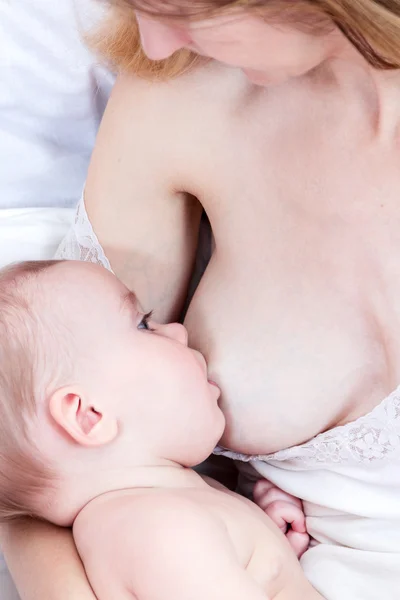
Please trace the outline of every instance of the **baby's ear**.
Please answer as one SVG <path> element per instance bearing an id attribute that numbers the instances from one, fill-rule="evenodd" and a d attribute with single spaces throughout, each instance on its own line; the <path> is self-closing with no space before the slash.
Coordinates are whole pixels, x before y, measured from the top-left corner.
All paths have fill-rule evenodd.
<path id="1" fill-rule="evenodd" d="M 55 422 L 77 443 L 84 446 L 101 446 L 109 443 L 114 440 L 118 433 L 118 427 L 116 419 L 111 416 L 106 414 L 99 408 L 90 403 L 85 397 L 76 387 L 68 386 L 59 389 L 50 396 L 48 407 L 51 415 Z"/>

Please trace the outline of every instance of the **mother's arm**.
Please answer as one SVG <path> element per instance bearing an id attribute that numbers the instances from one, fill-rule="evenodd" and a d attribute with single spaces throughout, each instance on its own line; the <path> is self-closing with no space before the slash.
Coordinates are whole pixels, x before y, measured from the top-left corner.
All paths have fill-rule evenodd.
<path id="1" fill-rule="evenodd" d="M 81 562 L 76 550 L 71 531 L 29 519 L 2 526 L 0 533 L 1 546 L 5 555 L 7 564 L 15 581 L 22 600 L 96 600 L 87 579 Z"/>
<path id="2" fill-rule="evenodd" d="M 184 173 L 191 173 L 192 167 L 185 158 L 185 149 L 189 141 L 182 123 L 184 119 L 175 88 L 167 83 L 152 83 L 125 76 L 119 78 L 113 92 L 102 123 L 91 162 L 85 193 L 85 204 L 90 220 L 115 273 L 138 297 L 145 311 L 155 309 L 155 319 L 162 321 L 177 320 L 185 299 L 196 252 L 202 207 L 195 198 L 179 191 L 188 188 Z"/>

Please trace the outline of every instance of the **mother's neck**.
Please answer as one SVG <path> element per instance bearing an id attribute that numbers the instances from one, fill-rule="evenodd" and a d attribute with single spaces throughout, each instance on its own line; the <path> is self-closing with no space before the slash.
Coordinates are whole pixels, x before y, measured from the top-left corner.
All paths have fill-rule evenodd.
<path id="1" fill-rule="evenodd" d="M 371 124 L 374 134 L 379 137 L 390 138 L 397 132 L 400 122 L 400 70 L 379 70 L 371 66 L 366 60 L 341 32 L 335 30 L 332 34 L 332 50 L 329 57 L 312 75 L 313 79 L 319 84 L 330 87 L 331 91 L 341 95 L 343 102 L 350 104 L 356 104 Z"/>

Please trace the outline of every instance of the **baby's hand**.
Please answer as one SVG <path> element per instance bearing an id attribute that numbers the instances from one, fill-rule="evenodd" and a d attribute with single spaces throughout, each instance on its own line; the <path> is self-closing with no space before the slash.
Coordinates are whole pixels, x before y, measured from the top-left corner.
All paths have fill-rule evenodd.
<path id="1" fill-rule="evenodd" d="M 254 500 L 285 534 L 290 544 L 299 559 L 308 548 L 309 544 L 309 536 L 306 529 L 306 522 L 302 502 L 301 500 L 284 492 L 266 479 L 261 479 L 256 483 L 253 493 Z"/>

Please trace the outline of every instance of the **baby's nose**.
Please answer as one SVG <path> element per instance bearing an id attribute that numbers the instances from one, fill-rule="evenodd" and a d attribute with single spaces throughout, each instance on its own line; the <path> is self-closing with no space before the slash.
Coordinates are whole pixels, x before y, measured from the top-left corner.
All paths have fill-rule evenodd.
<path id="1" fill-rule="evenodd" d="M 188 346 L 188 333 L 186 329 L 182 324 L 176 323 L 173 323 L 162 326 L 162 330 L 161 333 L 165 336 L 182 344 L 183 345 Z"/>

